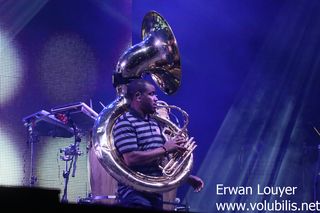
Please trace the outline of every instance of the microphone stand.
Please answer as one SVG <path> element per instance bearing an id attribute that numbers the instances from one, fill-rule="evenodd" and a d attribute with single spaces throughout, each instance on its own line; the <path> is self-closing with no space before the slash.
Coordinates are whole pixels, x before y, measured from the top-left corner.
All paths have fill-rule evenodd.
<path id="1" fill-rule="evenodd" d="M 66 162 L 66 166 L 64 171 L 63 172 L 63 177 L 65 180 L 64 193 L 62 197 L 61 202 L 66 203 L 68 203 L 67 192 L 67 186 L 69 181 L 69 177 L 71 169 L 73 168 L 72 175 L 72 177 L 75 177 L 76 167 L 77 160 L 78 158 L 82 153 L 79 149 L 79 144 L 81 141 L 80 133 L 79 129 L 75 126 L 73 122 L 71 122 L 74 131 L 75 141 L 74 139 L 74 144 L 69 144 L 71 145 L 63 149 L 60 149 L 60 153 L 64 153 L 64 156 L 60 156 L 61 160 L 65 161 Z M 70 160 L 70 164 L 68 168 L 68 163 Z"/>

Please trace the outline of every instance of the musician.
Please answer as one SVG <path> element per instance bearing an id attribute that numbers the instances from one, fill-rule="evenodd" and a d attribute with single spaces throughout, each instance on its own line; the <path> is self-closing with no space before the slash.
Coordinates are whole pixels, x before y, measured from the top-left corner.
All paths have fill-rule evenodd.
<path id="1" fill-rule="evenodd" d="M 142 79 L 138 79 L 129 83 L 127 87 L 127 98 L 129 101 L 129 110 L 123 114 L 116 120 L 113 132 L 114 139 L 117 150 L 121 154 L 126 165 L 131 169 L 152 176 L 161 176 L 162 172 L 158 166 L 159 158 L 166 156 L 170 153 L 179 151 L 183 152 L 186 149 L 182 146 L 186 141 L 181 137 L 165 141 L 161 133 L 160 127 L 156 120 L 149 115 L 155 113 L 156 107 L 157 97 L 155 93 L 155 87 L 147 81 Z M 162 194 L 154 193 L 141 192 L 134 189 L 129 186 L 119 183 L 118 188 L 118 194 L 120 205 L 130 207 L 162 209 L 163 205 L 162 198 Z M 204 187 L 204 182 L 197 176 L 189 175 L 187 182 L 194 188 L 197 193 Z"/>

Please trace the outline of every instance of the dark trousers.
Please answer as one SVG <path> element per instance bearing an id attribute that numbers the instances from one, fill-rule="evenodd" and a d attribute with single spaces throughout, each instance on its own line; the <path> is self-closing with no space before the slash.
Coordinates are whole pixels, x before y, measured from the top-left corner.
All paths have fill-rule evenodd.
<path id="1" fill-rule="evenodd" d="M 134 208 L 141 208 L 150 209 L 163 210 L 163 198 L 161 194 L 150 193 L 146 193 L 142 192 L 132 191 L 126 197 L 122 198 L 120 198 L 120 205 L 125 207 Z"/>

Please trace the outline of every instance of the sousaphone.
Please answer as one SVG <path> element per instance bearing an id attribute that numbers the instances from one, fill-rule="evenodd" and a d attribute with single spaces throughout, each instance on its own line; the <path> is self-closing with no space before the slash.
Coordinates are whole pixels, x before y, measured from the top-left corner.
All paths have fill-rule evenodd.
<path id="1" fill-rule="evenodd" d="M 128 109 L 127 101 L 125 97 L 126 91 L 126 85 L 131 79 L 143 78 L 145 74 L 150 74 L 152 78 L 162 91 L 168 95 L 175 93 L 180 86 L 181 82 L 181 73 L 180 58 L 178 50 L 178 46 L 174 35 L 169 25 L 161 15 L 153 10 L 145 15 L 142 24 L 142 41 L 125 51 L 118 61 L 115 73 L 113 75 L 113 84 L 117 92 L 117 98 L 100 112 L 93 128 L 93 139 L 95 152 L 101 164 L 117 181 L 130 186 L 140 191 L 155 192 L 162 192 L 169 191 L 178 187 L 188 176 L 193 163 L 193 159 L 192 152 L 195 147 L 194 143 L 188 148 L 186 153 L 179 154 L 175 153 L 171 155 L 172 159 L 169 162 L 170 166 L 158 165 L 162 168 L 168 168 L 171 170 L 163 171 L 163 175 L 159 176 L 149 176 L 132 170 L 126 166 L 123 160 L 117 151 L 114 142 L 112 131 L 115 121 L 118 117 Z M 155 113 L 154 117 L 160 122 L 164 123 L 169 134 L 165 137 L 173 137 L 176 135 L 186 137 L 186 141 L 190 141 L 188 137 L 185 125 L 181 128 L 167 117 L 161 116 Z M 161 104 L 158 108 L 171 108 L 172 106 Z M 183 110 L 183 115 L 187 115 Z"/>

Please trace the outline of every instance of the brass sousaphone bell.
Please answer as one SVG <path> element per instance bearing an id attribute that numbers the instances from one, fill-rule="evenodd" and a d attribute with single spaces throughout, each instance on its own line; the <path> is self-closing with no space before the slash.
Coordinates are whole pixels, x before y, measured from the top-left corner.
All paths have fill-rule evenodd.
<path id="1" fill-rule="evenodd" d="M 118 97 L 100 112 L 93 128 L 93 137 L 95 152 L 100 162 L 113 178 L 122 183 L 130 186 L 140 191 L 155 192 L 162 192 L 169 191 L 178 187 L 189 175 L 193 162 L 193 157 L 192 152 L 195 146 L 188 148 L 189 152 L 181 155 L 173 154 L 174 159 L 170 160 L 169 173 L 163 172 L 163 176 L 149 176 L 132 170 L 126 166 L 115 147 L 112 132 L 113 127 L 116 119 L 128 109 L 127 101 L 125 97 L 126 91 L 126 84 L 132 79 L 143 78 L 145 74 L 150 74 L 152 78 L 162 91 L 166 94 L 170 95 L 177 91 L 181 82 L 181 71 L 180 60 L 177 43 L 174 35 L 168 23 L 156 11 L 151 11 L 145 15 L 142 25 L 142 41 L 125 51 L 118 61 L 115 73 L 113 75 L 113 84 L 116 88 Z M 165 125 L 171 134 L 182 136 L 189 140 L 186 130 L 186 124 L 182 129 L 165 117 L 155 114 L 154 117 Z M 158 108 L 171 108 L 167 105 L 161 104 Z M 158 166 L 162 168 L 169 168 L 162 165 Z M 172 169 L 173 165 L 176 168 Z M 183 111 L 185 116 L 187 114 Z"/>
<path id="2" fill-rule="evenodd" d="M 125 85 L 130 79 L 141 78 L 146 74 L 151 74 L 151 77 L 163 92 L 170 95 L 177 91 L 181 83 L 181 73 L 180 58 L 177 43 L 174 35 L 169 25 L 157 12 L 151 11 L 145 15 L 142 24 L 142 28 L 141 32 L 143 41 L 133 46 L 126 51 L 123 54 L 118 61 L 116 71 L 113 76 L 113 85 L 116 87 L 120 85 Z"/>

